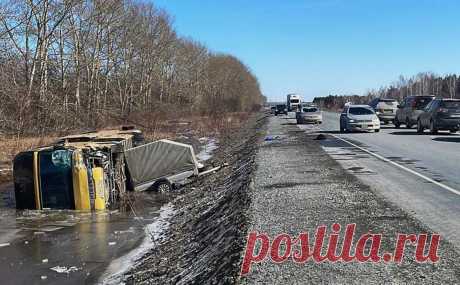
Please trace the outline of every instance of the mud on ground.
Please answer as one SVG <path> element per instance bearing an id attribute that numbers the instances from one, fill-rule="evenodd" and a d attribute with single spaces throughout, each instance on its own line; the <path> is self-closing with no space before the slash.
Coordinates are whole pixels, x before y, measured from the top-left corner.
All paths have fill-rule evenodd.
<path id="1" fill-rule="evenodd" d="M 200 284 L 235 283 L 238 277 L 240 262 L 240 256 L 245 244 L 245 239 L 247 232 L 247 221 L 246 214 L 249 204 L 247 188 L 250 182 L 254 166 L 255 153 L 258 146 L 257 142 L 261 137 L 261 132 L 265 119 L 262 115 L 253 115 L 242 128 L 229 132 L 223 137 L 219 138 L 219 149 L 210 163 L 216 165 L 227 163 L 228 165 L 212 176 L 205 177 L 182 189 L 173 202 L 176 212 L 170 221 L 171 225 L 167 234 L 168 238 L 126 275 L 126 284 L 167 284 L 171 283 L 182 284 L 196 283 Z"/>

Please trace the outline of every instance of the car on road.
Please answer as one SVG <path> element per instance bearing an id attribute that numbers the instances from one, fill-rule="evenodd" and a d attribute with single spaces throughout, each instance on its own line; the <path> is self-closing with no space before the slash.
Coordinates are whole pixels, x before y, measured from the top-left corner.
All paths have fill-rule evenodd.
<path id="1" fill-rule="evenodd" d="M 406 97 L 402 103 L 396 107 L 398 107 L 394 121 L 395 128 L 400 128 L 401 124 L 405 124 L 408 129 L 412 128 L 412 126 L 417 124 L 418 117 L 422 113 L 424 109 L 436 96 L 430 95 L 428 96 L 412 96 Z"/>
<path id="2" fill-rule="evenodd" d="M 357 131 L 371 131 L 380 132 L 380 121 L 375 112 L 370 106 L 366 105 L 349 105 L 344 107 L 340 117 L 340 132 Z"/>
<path id="3" fill-rule="evenodd" d="M 428 104 L 420 115 L 417 121 L 417 133 L 423 133 L 425 129 L 429 129 L 431 134 L 436 134 L 440 130 L 448 130 L 452 133 L 457 132 L 460 128 L 460 99 L 448 99 L 438 98 L 440 99 L 435 99 Z"/>
<path id="4" fill-rule="evenodd" d="M 296 118 L 297 124 L 309 124 L 307 123 L 316 124 L 321 124 L 322 122 L 322 112 L 317 107 L 313 106 L 306 106 L 302 107 L 300 112 L 296 112 Z"/>
<path id="5" fill-rule="evenodd" d="M 270 108 L 270 112 L 271 114 L 275 114 L 276 110 L 276 106 L 271 106 Z"/>
<path id="6" fill-rule="evenodd" d="M 278 104 L 280 105 L 276 105 L 275 114 L 275 116 L 282 114 L 287 115 L 288 113 L 287 106 L 284 104 Z"/>
<path id="7" fill-rule="evenodd" d="M 372 100 L 369 104 L 374 110 L 376 113 L 381 122 L 381 123 L 386 124 L 394 121 L 396 114 L 398 102 L 394 99 L 380 98 L 380 97 Z"/>

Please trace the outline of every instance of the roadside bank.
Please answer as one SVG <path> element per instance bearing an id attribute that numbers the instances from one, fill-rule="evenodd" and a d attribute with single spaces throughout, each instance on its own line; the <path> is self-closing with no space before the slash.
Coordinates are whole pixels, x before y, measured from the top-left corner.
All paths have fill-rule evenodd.
<path id="1" fill-rule="evenodd" d="M 182 189 L 179 195 L 172 202 L 176 213 L 168 220 L 170 224 L 164 242 L 157 246 L 136 265 L 125 277 L 125 283 L 130 284 L 186 284 L 193 283 L 202 284 L 206 283 L 225 284 L 237 282 L 240 266 L 240 256 L 244 248 L 247 229 L 246 211 L 249 206 L 248 189 L 254 167 L 254 158 L 258 141 L 261 137 L 261 130 L 265 121 L 264 115 L 259 114 L 252 117 L 240 128 L 227 133 L 219 139 L 219 149 L 208 163 L 218 165 L 225 163 L 227 165 L 214 175 L 200 179 L 194 183 Z"/>

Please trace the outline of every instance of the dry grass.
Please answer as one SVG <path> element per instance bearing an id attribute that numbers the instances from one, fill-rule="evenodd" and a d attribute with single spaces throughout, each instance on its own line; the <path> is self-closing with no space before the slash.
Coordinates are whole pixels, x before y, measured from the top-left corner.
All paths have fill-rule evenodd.
<path id="1" fill-rule="evenodd" d="M 229 113 L 218 117 L 194 115 L 188 116 L 183 116 L 178 119 L 169 119 L 167 118 L 159 120 L 160 119 L 146 120 L 144 119 L 136 124 L 139 128 L 144 130 L 144 133 L 147 140 L 168 139 L 173 139 L 178 136 L 183 135 L 197 137 L 217 137 L 233 129 L 239 128 L 249 117 L 249 113 Z"/>
<path id="2" fill-rule="evenodd" d="M 11 162 L 16 154 L 22 151 L 28 150 L 39 146 L 43 146 L 49 144 L 55 140 L 56 140 L 56 137 L 50 136 L 44 137 L 28 137 L 22 138 L 0 137 L 0 169 L 4 165 L 11 165 Z"/>
<path id="3" fill-rule="evenodd" d="M 125 121 L 124 123 L 133 125 L 144 131 L 145 139 L 150 141 L 167 138 L 173 140 L 182 135 L 198 138 L 203 137 L 218 137 L 225 134 L 230 131 L 241 127 L 244 121 L 248 119 L 250 113 L 228 113 L 217 117 L 215 116 L 185 115 L 177 115 L 173 118 L 170 116 L 143 116 Z M 12 169 L 12 161 L 17 153 L 38 147 L 48 145 L 57 139 L 58 135 L 50 135 L 41 137 L 21 137 L 23 138 L 0 136 L 0 169 Z M 0 183 L 6 181 L 11 180 L 11 172 L 4 172 L 0 174 Z M 120 128 L 120 122 L 114 122 L 104 128 Z M 76 130 L 71 133 L 77 133 L 80 131 Z"/>

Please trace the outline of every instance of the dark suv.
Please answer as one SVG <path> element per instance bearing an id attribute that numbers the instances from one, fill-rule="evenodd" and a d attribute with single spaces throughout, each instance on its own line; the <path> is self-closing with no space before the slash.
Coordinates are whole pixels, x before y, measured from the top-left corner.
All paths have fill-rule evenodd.
<path id="1" fill-rule="evenodd" d="M 460 127 L 460 99 L 435 99 L 428 104 L 420 115 L 417 122 L 417 130 L 419 133 L 423 133 L 424 129 L 428 128 L 432 134 L 436 134 L 440 130 L 448 130 L 452 132 L 457 132 Z"/>
<path id="2" fill-rule="evenodd" d="M 431 95 L 429 96 L 412 96 L 406 97 L 400 105 L 398 105 L 398 110 L 396 111 L 396 115 L 394 121 L 395 128 L 399 128 L 401 124 L 405 124 L 407 128 L 411 128 L 413 125 L 417 124 L 418 116 L 422 113 L 424 109 L 435 97 Z"/>
<path id="3" fill-rule="evenodd" d="M 283 114 L 287 115 L 288 114 L 286 105 L 284 104 L 279 104 L 281 105 L 276 105 L 275 115 Z"/>

